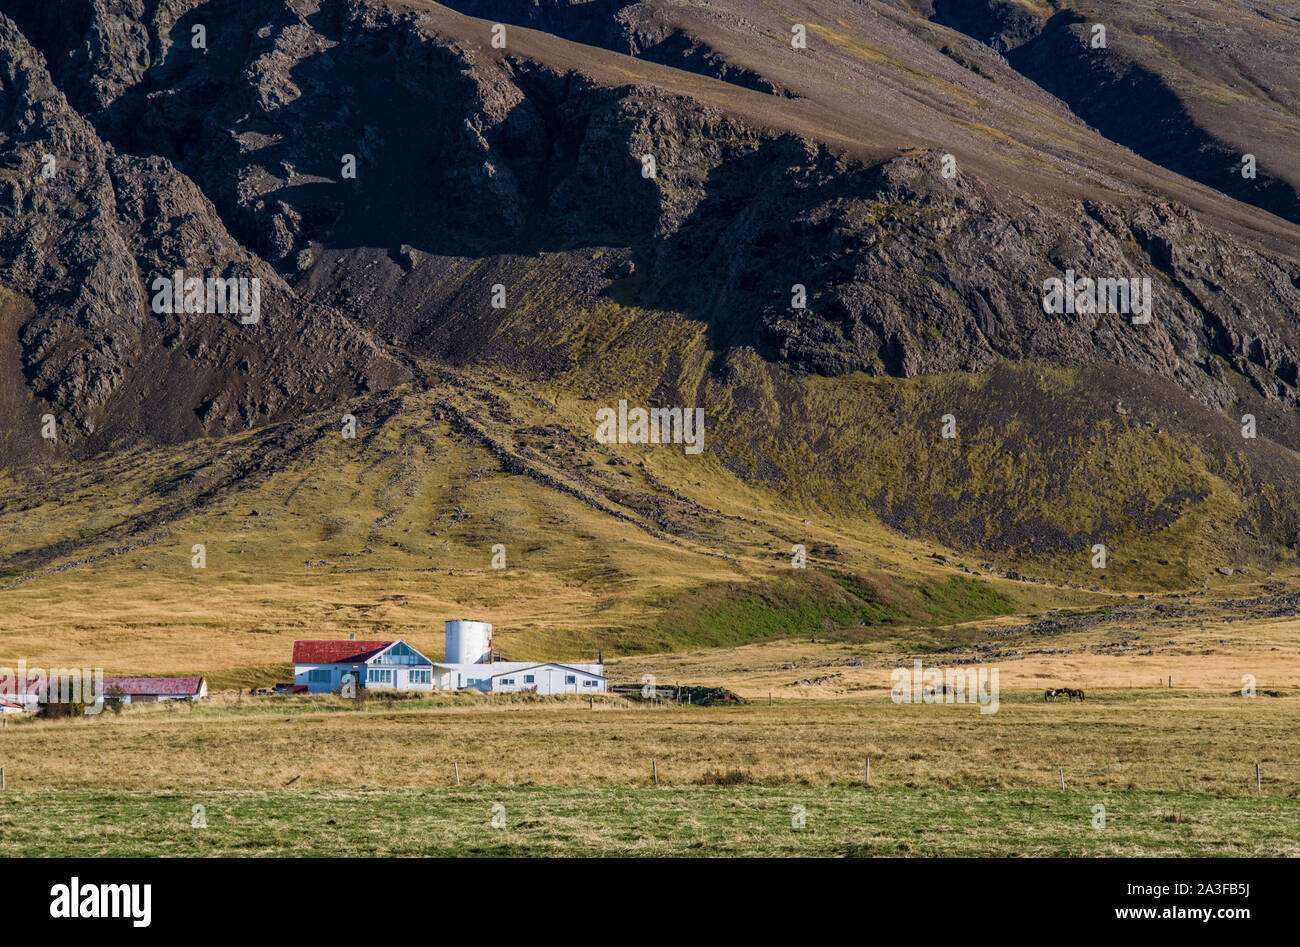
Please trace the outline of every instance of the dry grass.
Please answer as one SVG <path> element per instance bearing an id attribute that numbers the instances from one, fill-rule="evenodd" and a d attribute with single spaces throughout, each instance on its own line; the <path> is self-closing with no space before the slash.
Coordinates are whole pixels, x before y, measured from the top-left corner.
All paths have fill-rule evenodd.
<path id="1" fill-rule="evenodd" d="M 1096 695 L 1084 704 L 1042 703 L 1041 694 L 1004 692 L 998 713 L 982 714 L 970 705 L 896 705 L 886 699 L 678 708 L 601 701 L 593 708 L 578 700 L 497 700 L 450 694 L 428 702 L 371 702 L 362 710 L 330 698 L 224 701 L 192 710 L 139 705 L 115 716 L 59 721 L 23 721 L 0 731 L 0 747 L 11 789 L 101 788 L 127 790 L 224 788 L 438 786 L 454 784 L 453 763 L 466 784 L 630 786 L 650 784 L 652 760 L 666 786 L 716 782 L 717 774 L 741 774 L 731 781 L 762 785 L 848 786 L 861 782 L 864 758 L 870 754 L 875 785 L 918 788 L 1052 788 L 1065 767 L 1068 786 L 1081 789 L 1204 792 L 1231 795 L 1253 794 L 1253 765 L 1262 762 L 1267 795 L 1300 798 L 1300 697 L 1212 697 L 1179 691 Z"/>
<path id="2" fill-rule="evenodd" d="M 1040 692 L 1049 687 L 1072 686 L 1090 692 L 1117 689 L 1157 690 L 1167 687 L 1170 676 L 1176 691 L 1223 695 L 1241 691 L 1246 674 L 1252 677 L 1257 689 L 1300 689 L 1300 620 L 1289 618 L 1225 622 L 1211 610 L 1203 617 L 1154 620 L 1137 626 L 1117 620 L 1052 638 L 1008 630 L 1026 625 L 1023 617 L 1011 617 L 936 628 L 864 633 L 859 640 L 821 642 L 781 640 L 730 648 L 621 658 L 612 665 L 619 678 L 638 682 L 645 673 L 670 686 L 676 681 L 721 686 L 750 699 L 767 699 L 886 697 L 891 689 L 891 672 L 921 657 L 926 667 L 946 667 L 959 662 L 997 668 L 1001 688 Z M 798 685 L 799 681 L 830 676 L 834 679 L 815 685 Z"/>

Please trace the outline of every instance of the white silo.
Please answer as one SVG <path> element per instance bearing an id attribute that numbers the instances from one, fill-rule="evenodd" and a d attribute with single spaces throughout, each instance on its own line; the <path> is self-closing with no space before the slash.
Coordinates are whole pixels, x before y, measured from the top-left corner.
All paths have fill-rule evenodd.
<path id="1" fill-rule="evenodd" d="M 491 662 L 491 647 L 492 627 L 491 623 L 469 620 L 448 620 L 445 624 L 445 664 L 474 664 Z"/>

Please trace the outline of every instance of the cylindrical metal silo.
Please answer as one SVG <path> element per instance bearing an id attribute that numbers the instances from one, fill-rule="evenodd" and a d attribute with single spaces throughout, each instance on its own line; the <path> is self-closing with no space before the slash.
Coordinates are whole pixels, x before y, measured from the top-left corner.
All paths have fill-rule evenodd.
<path id="1" fill-rule="evenodd" d="M 448 620 L 445 624 L 445 664 L 469 664 L 491 662 L 491 643 L 492 627 L 491 623 L 469 620 Z"/>

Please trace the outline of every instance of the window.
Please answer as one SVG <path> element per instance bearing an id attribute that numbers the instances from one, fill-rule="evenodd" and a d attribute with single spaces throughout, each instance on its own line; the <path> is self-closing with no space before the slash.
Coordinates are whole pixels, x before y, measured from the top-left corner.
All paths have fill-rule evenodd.
<path id="1" fill-rule="evenodd" d="M 380 655 L 375 658 L 375 663 L 382 665 L 412 665 L 424 663 L 425 659 L 407 645 L 399 642 Z"/>
<path id="2" fill-rule="evenodd" d="M 515 685 L 515 678 L 504 678 L 500 680 L 500 684 L 505 685 Z"/>
<path id="3" fill-rule="evenodd" d="M 535 675 L 525 675 L 524 680 L 525 684 L 531 684 L 535 683 Z"/>
<path id="4" fill-rule="evenodd" d="M 332 673 L 330 669 L 313 669 L 308 672 L 308 683 L 329 683 L 332 677 Z"/>
<path id="5" fill-rule="evenodd" d="M 576 675 L 565 675 L 565 684 L 567 685 L 576 684 Z"/>
<path id="6" fill-rule="evenodd" d="M 411 684 L 424 684 L 431 683 L 431 670 L 422 670 L 416 669 L 410 671 L 408 679 Z"/>
<path id="7" fill-rule="evenodd" d="M 597 681 L 589 679 L 585 679 L 583 682 L 583 686 L 588 687 L 592 687 L 597 686 Z"/>
<path id="8" fill-rule="evenodd" d="M 393 681 L 393 672 L 391 669 L 371 668 L 368 675 L 368 682 L 378 684 L 391 684 Z"/>

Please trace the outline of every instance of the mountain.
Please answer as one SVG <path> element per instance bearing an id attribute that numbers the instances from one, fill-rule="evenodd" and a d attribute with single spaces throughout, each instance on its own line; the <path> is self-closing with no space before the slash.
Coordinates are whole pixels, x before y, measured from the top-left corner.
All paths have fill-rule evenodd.
<path id="1" fill-rule="evenodd" d="M 708 506 L 697 485 L 742 496 L 749 512 L 776 508 L 924 539 L 1058 581 L 1093 585 L 1092 546 L 1124 550 L 1104 581 L 1128 589 L 1198 584 L 1217 567 L 1290 568 L 1300 547 L 1300 221 L 1295 4 L 1055 2 L 717 2 L 289 0 L 0 0 L 0 442 L 14 485 L 0 512 L 50 511 L 31 499 L 31 480 L 77 469 L 112 478 L 125 457 L 200 457 L 244 431 L 291 439 L 361 405 L 394 404 L 393 425 L 462 388 L 482 393 L 477 408 L 442 409 L 445 422 L 514 473 L 656 531 L 728 554 L 727 539 L 695 537 L 680 497 Z M 705 409 L 706 443 L 699 457 L 620 447 L 589 458 L 597 410 L 620 402 Z M 176 273 L 261 281 L 260 318 L 155 311 L 153 281 Z M 1150 282 L 1150 322 L 1114 313 L 1045 312 L 1046 284 L 1069 275 Z M 182 504 L 147 522 L 124 516 L 95 537 L 50 536 L 9 556 L 11 578 L 50 568 L 95 540 L 116 548 L 190 514 Z M 653 477 L 633 490 L 589 466 L 615 457 L 648 464 Z M 536 391 L 550 411 L 525 422 L 511 409 L 520 392 Z M 239 472 L 224 479 L 212 502 L 257 488 Z M 56 441 L 41 438 L 44 414 L 58 420 Z M 314 449 L 300 463 L 329 463 Z"/>

